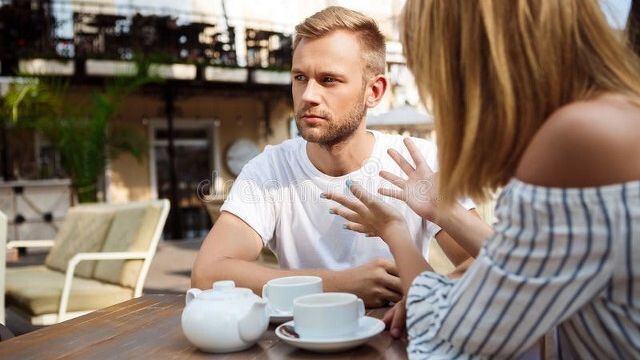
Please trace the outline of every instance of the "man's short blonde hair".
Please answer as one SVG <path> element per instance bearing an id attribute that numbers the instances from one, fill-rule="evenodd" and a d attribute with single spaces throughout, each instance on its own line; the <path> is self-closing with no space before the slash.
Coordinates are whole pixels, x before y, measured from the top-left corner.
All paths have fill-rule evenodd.
<path id="1" fill-rule="evenodd" d="M 376 22 L 371 18 L 361 13 L 345 8 L 336 6 L 332 6 L 324 9 L 307 18 L 295 27 L 296 33 L 293 46 L 294 53 L 299 43 L 303 38 L 312 39 L 319 38 L 338 30 L 344 30 L 352 32 L 358 36 L 359 42 L 362 48 L 362 56 L 365 66 L 365 76 L 369 77 L 377 75 L 384 75 L 386 68 L 386 59 L 385 61 L 386 50 L 385 39 Z M 344 49 L 347 51 L 351 49 Z"/>

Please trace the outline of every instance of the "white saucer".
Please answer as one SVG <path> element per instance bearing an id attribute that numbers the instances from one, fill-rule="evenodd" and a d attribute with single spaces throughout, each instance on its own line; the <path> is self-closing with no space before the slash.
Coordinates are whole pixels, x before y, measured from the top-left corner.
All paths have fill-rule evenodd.
<path id="1" fill-rule="evenodd" d="M 295 338 L 281 331 L 282 327 L 287 325 L 294 326 L 294 322 L 290 321 L 278 326 L 275 330 L 276 335 L 285 342 L 293 346 L 303 349 L 319 352 L 335 352 L 350 349 L 365 343 L 370 339 L 377 335 L 385 329 L 385 325 L 381 320 L 371 317 L 365 316 L 360 319 L 358 330 L 350 336 L 330 339 L 313 339 Z"/>
<path id="2" fill-rule="evenodd" d="M 267 313 L 269 314 L 270 322 L 276 324 L 280 324 L 284 322 L 289 321 L 293 319 L 293 313 L 291 312 L 285 312 L 275 311 L 271 309 L 271 308 L 267 306 Z"/>

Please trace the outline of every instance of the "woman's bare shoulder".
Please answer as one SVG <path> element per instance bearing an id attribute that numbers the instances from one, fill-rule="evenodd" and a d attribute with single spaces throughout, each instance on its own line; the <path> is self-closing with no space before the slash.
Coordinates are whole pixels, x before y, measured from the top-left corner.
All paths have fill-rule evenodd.
<path id="1" fill-rule="evenodd" d="M 563 187 L 580 187 L 605 185 L 640 179 L 640 108 L 619 95 L 603 95 L 593 99 L 572 103 L 553 113 L 534 137 L 522 157 L 515 176 L 525 182 L 544 186 Z"/>

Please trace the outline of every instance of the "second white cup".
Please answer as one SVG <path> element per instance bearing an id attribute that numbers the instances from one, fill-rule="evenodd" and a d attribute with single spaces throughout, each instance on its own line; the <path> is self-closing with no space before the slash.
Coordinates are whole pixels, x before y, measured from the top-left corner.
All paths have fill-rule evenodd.
<path id="1" fill-rule="evenodd" d="M 293 309 L 293 302 L 295 298 L 311 294 L 322 293 L 323 289 L 322 278 L 315 276 L 291 276 L 273 279 L 269 281 L 263 286 L 262 293 L 262 297 L 269 301 L 269 308 L 273 311 L 283 313 L 292 313 Z"/>
<path id="2" fill-rule="evenodd" d="M 364 301 L 353 294 L 338 292 L 327 292 L 329 293 L 314 294 L 296 298 L 293 303 L 294 305 L 293 315 L 295 330 L 302 338 L 328 339 L 345 337 L 353 334 L 359 329 L 359 322 L 365 313 Z"/>

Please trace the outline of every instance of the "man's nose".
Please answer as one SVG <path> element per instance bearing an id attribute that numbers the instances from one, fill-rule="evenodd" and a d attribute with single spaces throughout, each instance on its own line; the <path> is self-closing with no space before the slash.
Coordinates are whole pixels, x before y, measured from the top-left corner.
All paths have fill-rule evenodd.
<path id="1" fill-rule="evenodd" d="M 306 85 L 305 89 L 302 95 L 302 100 L 308 103 L 319 104 L 320 102 L 320 98 L 321 88 L 319 84 L 314 80 L 309 80 Z"/>

